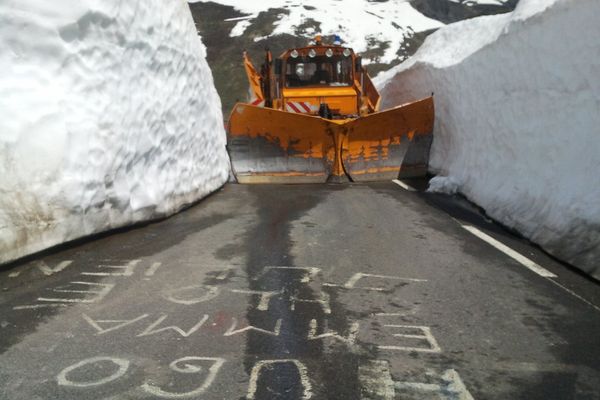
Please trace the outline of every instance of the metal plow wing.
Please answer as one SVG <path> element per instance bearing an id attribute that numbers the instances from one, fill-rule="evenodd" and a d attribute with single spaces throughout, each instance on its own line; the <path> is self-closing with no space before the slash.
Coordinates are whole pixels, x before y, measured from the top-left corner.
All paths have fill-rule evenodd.
<path id="1" fill-rule="evenodd" d="M 253 106 L 248 104 L 237 104 L 232 112 L 228 126 L 228 148 L 232 163 L 233 172 L 239 183 L 325 183 L 330 177 L 335 181 L 343 181 L 346 175 L 353 181 L 375 181 L 425 175 L 427 170 L 434 118 L 433 97 L 352 120 L 328 120 L 318 117 Z"/>
<path id="2" fill-rule="evenodd" d="M 239 183 L 325 183 L 332 170 L 335 157 L 334 131 L 336 126 L 327 121 L 317 117 L 290 113 L 268 108 L 262 108 L 240 103 L 235 106 L 231 114 L 228 126 L 228 148 L 232 163 L 233 172 Z"/>
<path id="3" fill-rule="evenodd" d="M 341 155 L 345 172 L 350 176 L 353 181 L 368 181 L 391 180 L 400 177 L 407 177 L 424 176 L 427 171 L 434 119 L 434 109 L 433 96 L 416 102 L 399 106 L 395 108 L 356 119 L 341 126 L 345 134 Z"/>

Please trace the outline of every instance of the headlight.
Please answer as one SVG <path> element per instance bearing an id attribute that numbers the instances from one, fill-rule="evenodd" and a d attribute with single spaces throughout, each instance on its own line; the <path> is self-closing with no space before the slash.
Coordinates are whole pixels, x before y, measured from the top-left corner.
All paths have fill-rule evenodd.
<path id="1" fill-rule="evenodd" d="M 331 57 L 333 56 L 333 52 L 332 49 L 327 49 L 325 53 L 327 57 Z"/>
<path id="2" fill-rule="evenodd" d="M 308 54 L 310 58 L 314 58 L 316 55 L 316 51 L 313 49 L 311 49 Z"/>
<path id="3" fill-rule="evenodd" d="M 347 48 L 345 50 L 344 48 L 343 54 L 345 57 L 349 57 L 351 54 L 351 50 Z"/>
<path id="4" fill-rule="evenodd" d="M 299 54 L 297 50 L 294 49 L 290 54 L 291 57 L 293 58 L 297 58 Z"/>

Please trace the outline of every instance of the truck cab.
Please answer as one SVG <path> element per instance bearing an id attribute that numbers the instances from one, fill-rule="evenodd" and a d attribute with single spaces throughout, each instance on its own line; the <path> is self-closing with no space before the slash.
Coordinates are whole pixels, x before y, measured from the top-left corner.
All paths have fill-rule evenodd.
<path id="1" fill-rule="evenodd" d="M 261 69 L 261 73 L 257 74 L 247 56 L 245 62 L 249 80 L 257 82 L 257 87 L 253 91 L 256 98 L 265 101 L 265 106 L 289 112 L 316 115 L 329 119 L 344 119 L 355 118 L 378 111 L 380 98 L 378 93 L 366 71 L 362 66 L 361 59 L 352 49 L 338 44 L 324 45 L 318 37 L 314 43 L 306 47 L 289 49 L 271 62 L 271 53 L 267 51 L 266 60 Z"/>

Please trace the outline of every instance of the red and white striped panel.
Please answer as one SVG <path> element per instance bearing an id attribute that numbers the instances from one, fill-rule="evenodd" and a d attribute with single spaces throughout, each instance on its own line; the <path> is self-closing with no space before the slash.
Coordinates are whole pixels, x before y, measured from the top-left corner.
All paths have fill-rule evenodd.
<path id="1" fill-rule="evenodd" d="M 265 101 L 260 99 L 254 99 L 250 104 L 254 106 L 260 107 L 264 107 L 265 105 Z"/>
<path id="2" fill-rule="evenodd" d="M 294 113 L 310 113 L 315 112 L 318 110 L 308 102 L 286 102 L 286 111 Z"/>

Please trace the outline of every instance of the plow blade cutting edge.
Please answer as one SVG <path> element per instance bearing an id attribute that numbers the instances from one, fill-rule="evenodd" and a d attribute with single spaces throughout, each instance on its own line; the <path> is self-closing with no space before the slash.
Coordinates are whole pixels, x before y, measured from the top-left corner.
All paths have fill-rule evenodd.
<path id="1" fill-rule="evenodd" d="M 228 125 L 228 146 L 234 174 L 239 183 L 323 183 L 329 180 L 341 180 L 347 177 L 354 181 L 369 181 L 390 180 L 399 177 L 418 176 L 426 174 L 432 135 L 434 113 L 432 97 L 356 119 L 329 120 L 314 116 L 290 113 L 268 108 L 262 108 L 240 103 L 234 107 Z"/>
<path id="2" fill-rule="evenodd" d="M 434 118 L 433 98 L 432 97 L 359 118 L 344 124 L 341 128 L 347 131 L 342 151 L 342 160 L 345 171 L 353 181 L 374 181 L 423 176 L 427 173 L 430 146 L 432 142 L 432 134 Z"/>

